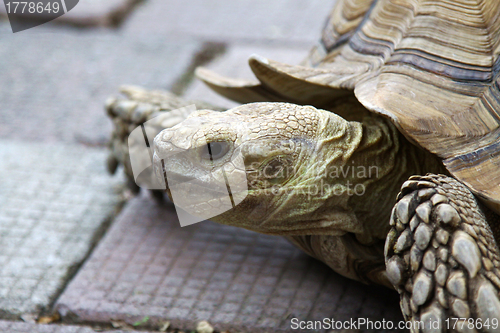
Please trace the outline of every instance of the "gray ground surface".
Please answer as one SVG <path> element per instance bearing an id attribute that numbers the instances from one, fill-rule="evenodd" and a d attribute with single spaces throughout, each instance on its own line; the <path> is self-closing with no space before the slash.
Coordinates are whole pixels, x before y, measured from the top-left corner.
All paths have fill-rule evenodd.
<path id="1" fill-rule="evenodd" d="M 41 314 L 55 302 L 66 323 L 81 322 L 84 326 L 50 326 L 0 321 L 0 332 L 91 332 L 91 323 L 108 323 L 113 319 L 136 320 L 149 316 L 151 329 L 157 329 L 156 321 L 169 319 L 174 327 L 193 330 L 200 319 L 208 319 L 216 328 L 250 332 L 288 329 L 290 317 L 317 318 L 334 315 L 338 320 L 360 317 L 400 319 L 396 294 L 387 290 L 366 286 L 344 279 L 294 248 L 284 240 L 205 222 L 185 228 L 179 227 L 172 207 L 156 205 L 151 199 L 143 196 L 130 201 L 80 269 L 79 265 L 87 255 L 106 220 L 119 206 L 119 197 L 115 191 L 121 179 L 106 176 L 104 170 L 106 152 L 105 145 L 111 126 L 103 111 L 103 102 L 123 84 L 184 91 L 186 96 L 230 107 L 235 104 L 216 97 L 192 78 L 193 61 L 210 60 L 211 55 L 200 54 L 207 42 L 224 43 L 227 51 L 207 66 L 228 76 L 252 77 L 245 63 L 251 53 L 290 63 L 298 63 L 317 39 L 325 17 L 334 4 L 329 1 L 262 1 L 146 0 L 135 8 L 117 29 L 105 28 L 79 29 L 55 22 L 13 35 L 6 21 L 0 21 L 0 176 L 0 319 L 13 319 L 27 313 Z M 105 6 L 98 14 L 105 15 Z"/>
<path id="2" fill-rule="evenodd" d="M 102 164 L 104 152 L 82 147 L 64 146 L 60 144 L 21 143 L 1 140 L 0 145 L 0 234 L 0 309 L 4 317 L 16 317 L 28 313 L 35 313 L 47 308 L 65 285 L 68 278 L 83 260 L 91 248 L 93 241 L 107 221 L 112 218 L 120 201 L 120 191 L 118 177 L 111 178 L 106 173 Z"/>
<path id="3" fill-rule="evenodd" d="M 126 37 L 119 33 L 106 31 L 75 31 L 41 27 L 15 34 L 7 33 L 1 34 L 0 53 L 0 71 L 2 75 L 0 82 L 1 117 L 0 126 L 0 137 L 30 141 L 59 141 L 98 145 L 106 143 L 112 127 L 103 110 L 103 106 L 107 97 L 117 93 L 119 86 L 123 84 L 134 84 L 152 88 L 160 88 L 167 89 L 186 69 L 200 44 L 192 40 L 167 40 L 158 36 Z"/>
<path id="4" fill-rule="evenodd" d="M 393 292 L 387 297 L 382 297 L 388 292 L 384 289 L 365 286 L 341 277 L 319 262 L 308 257 L 282 238 L 262 235 L 242 229 L 220 225 L 207 221 L 180 229 L 175 213 L 170 205 L 158 206 L 151 198 L 143 196 L 133 199 L 117 219 L 105 237 L 59 299 L 56 306 L 63 315 L 77 315 L 79 320 L 109 322 L 113 317 L 133 322 L 147 315 L 152 323 L 168 319 L 174 327 L 195 327 L 197 321 L 208 320 L 217 330 L 254 331 L 289 330 L 291 318 L 306 320 L 319 320 L 332 317 L 342 321 L 356 316 L 373 320 L 400 319 L 397 303 L 399 297 Z"/>
<path id="5" fill-rule="evenodd" d="M 93 333 L 97 331 L 89 327 L 65 325 L 42 325 L 31 323 L 2 321 L 0 321 L 0 332 L 17 333 Z M 122 330 L 99 330 L 99 332 L 108 333 L 122 333 L 127 332 Z M 139 333 L 149 333 L 144 331 L 136 331 Z"/>
<path id="6" fill-rule="evenodd" d="M 148 0 L 143 2 L 123 24 L 125 32 L 131 34 L 165 34 L 179 38 L 187 38 L 194 37 L 212 41 L 233 42 L 281 43 L 288 45 L 302 44 L 307 48 L 317 41 L 322 27 L 329 12 L 333 7 L 334 1 L 316 0 L 303 1 L 299 0 L 276 0 L 272 1 L 264 0 L 239 0 L 235 1 L 223 0 L 191 0 L 187 1 L 169 0 Z"/>
<path id="7" fill-rule="evenodd" d="M 135 5 L 142 0 L 85 0 L 83 1 L 79 1 L 76 7 L 56 19 L 55 22 L 65 24 L 88 26 L 113 26 L 120 23 L 133 9 Z M 7 15 L 7 7 L 0 3 L 0 16 L 5 18 Z M 68 7 L 71 2 L 65 3 Z M 13 4 L 10 10 L 13 10 Z"/>
<path id="8" fill-rule="evenodd" d="M 221 75 L 234 78 L 249 79 L 255 79 L 248 64 L 248 59 L 253 53 L 273 60 L 291 64 L 297 64 L 305 58 L 309 52 L 309 48 L 300 46 L 258 45 L 260 44 L 235 44 L 230 46 L 224 55 L 203 67 L 205 67 Z M 184 95 L 188 100 L 203 100 L 217 106 L 229 108 L 239 105 L 238 103 L 229 100 L 215 93 L 200 80 L 195 80 L 187 89 Z"/>

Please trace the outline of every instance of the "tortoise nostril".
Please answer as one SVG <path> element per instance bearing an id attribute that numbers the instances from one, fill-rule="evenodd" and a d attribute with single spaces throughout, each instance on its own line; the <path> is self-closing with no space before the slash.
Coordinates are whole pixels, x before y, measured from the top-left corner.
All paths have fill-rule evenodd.
<path id="1" fill-rule="evenodd" d="M 175 146 L 169 141 L 156 141 L 155 139 L 154 146 L 154 154 L 158 156 L 160 159 L 164 159 L 183 152 L 185 151 L 185 149 L 181 149 Z"/>
<path id="2" fill-rule="evenodd" d="M 173 133 L 173 132 L 169 130 L 163 130 L 161 134 L 161 141 L 167 142 L 168 140 L 169 142 L 172 137 Z"/>

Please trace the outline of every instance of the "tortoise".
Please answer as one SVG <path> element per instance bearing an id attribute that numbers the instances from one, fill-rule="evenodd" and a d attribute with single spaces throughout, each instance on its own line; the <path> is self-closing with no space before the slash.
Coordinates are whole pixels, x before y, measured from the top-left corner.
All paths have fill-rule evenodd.
<path id="1" fill-rule="evenodd" d="M 496 0 L 338 0 L 327 21 L 320 41 L 300 65 L 288 65 L 257 56 L 250 56 L 249 65 L 256 77 L 254 81 L 225 78 L 200 67 L 196 75 L 218 93 L 243 105 L 223 112 L 209 107 L 193 113 L 170 111 L 192 103 L 165 92 L 126 87 L 123 91 L 129 98 L 108 100 L 107 109 L 115 124 L 109 168 L 113 172 L 120 162 L 133 182 L 126 142 L 127 135 L 138 125 L 148 121 L 155 135 L 153 164 L 168 193 L 174 185 L 196 177 L 199 187 L 217 186 L 210 172 L 217 168 L 225 170 L 224 178 L 244 173 L 247 189 L 243 198 L 231 197 L 231 206 L 211 220 L 264 233 L 284 236 L 307 253 L 323 262 L 342 275 L 366 283 L 382 284 L 399 291 L 402 313 L 407 321 L 422 321 L 426 326 L 412 331 L 437 332 L 474 331 L 499 332 L 500 304 L 500 255 L 497 241 L 500 236 L 500 2 Z M 236 155 L 242 157 L 243 168 L 233 162 Z M 457 318 L 459 325 L 450 325 L 450 318 Z M 439 328 L 429 324 L 440 320 Z"/>

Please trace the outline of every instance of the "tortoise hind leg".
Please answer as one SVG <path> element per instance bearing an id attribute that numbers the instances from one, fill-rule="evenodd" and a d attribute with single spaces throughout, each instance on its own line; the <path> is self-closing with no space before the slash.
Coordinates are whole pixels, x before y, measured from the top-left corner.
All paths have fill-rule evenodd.
<path id="1" fill-rule="evenodd" d="M 441 175 L 429 175 L 422 177 L 414 176 L 404 183 L 391 217 L 391 229 L 387 238 L 385 250 L 387 276 L 401 296 L 401 308 L 406 321 L 420 321 L 424 326 L 420 329 L 413 327 L 412 332 L 500 332 L 500 259 L 499 250 L 485 216 L 484 210 L 465 186 L 452 178 Z"/>

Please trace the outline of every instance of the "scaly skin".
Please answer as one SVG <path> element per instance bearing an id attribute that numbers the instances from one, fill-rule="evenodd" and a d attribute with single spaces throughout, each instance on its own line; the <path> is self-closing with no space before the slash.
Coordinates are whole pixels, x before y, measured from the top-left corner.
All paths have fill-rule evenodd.
<path id="1" fill-rule="evenodd" d="M 395 288 L 401 295 L 401 308 L 407 321 L 419 321 L 422 327 L 413 326 L 412 332 L 469 332 L 499 332 L 498 323 L 493 320 L 500 318 L 500 253 L 495 241 L 499 234 L 500 217 L 477 200 L 464 185 L 445 175 L 411 176 L 417 174 L 446 172 L 437 158 L 408 142 L 389 121 L 369 113 L 352 98 L 340 99 L 326 111 L 286 103 L 263 103 L 249 104 L 226 112 L 200 111 L 188 116 L 175 112 L 163 112 L 180 101 L 168 95 L 134 89 L 129 100 L 116 100 L 108 106 L 117 126 L 116 133 L 128 130 L 119 124 L 134 127 L 160 113 L 160 126 L 173 126 L 156 137 L 156 168 L 161 180 L 167 178 L 169 189 L 181 189 L 180 205 L 189 203 L 201 212 L 211 213 L 204 201 L 215 202 L 214 193 L 228 197 L 226 185 L 233 179 L 243 179 L 248 192 L 233 191 L 231 195 L 236 204 L 223 213 L 211 218 L 216 221 L 265 233 L 284 236 L 306 252 L 324 262 L 342 275 L 365 282 L 374 282 Z M 225 142 L 218 153 L 211 145 L 211 161 L 207 142 Z M 115 145 L 124 149 L 126 137 L 115 135 Z M 197 180 L 194 186 L 175 187 L 192 178 Z M 146 111 L 161 104 L 163 109 L 151 114 Z M 214 173 L 220 166 L 225 166 L 225 175 Z M 113 155 L 122 163 L 120 152 L 115 150 Z M 345 115 L 350 121 L 338 117 L 334 113 Z M 386 266 L 384 260 L 383 245 L 386 238 L 385 253 Z M 162 173 L 163 166 L 168 177 Z"/>
<path id="2" fill-rule="evenodd" d="M 171 93 L 166 91 L 156 90 L 148 90 L 134 86 L 122 86 L 119 91 L 127 97 L 111 97 L 106 102 L 106 111 L 114 126 L 109 145 L 111 151 L 108 157 L 107 163 L 108 171 L 113 174 L 119 165 L 123 165 L 128 187 L 134 193 L 139 192 L 140 188 L 136 185 L 130 163 L 129 148 L 127 141 L 130 133 L 136 128 L 145 122 L 157 117 L 160 122 L 147 125 L 154 131 L 162 128 L 174 126 L 184 120 L 188 116 L 181 109 L 181 108 L 195 104 L 197 108 L 204 108 L 221 109 L 204 102 L 196 101 L 186 101 Z M 162 196 L 163 194 L 156 191 L 152 192 L 157 196 Z"/>
<path id="3" fill-rule="evenodd" d="M 389 285 L 385 275 L 383 246 L 389 227 L 389 217 L 401 184 L 411 175 L 429 172 L 445 172 L 437 157 L 410 144 L 388 120 L 365 112 L 360 104 L 350 100 L 334 107 L 331 112 L 310 107 L 284 103 L 259 103 L 247 104 L 222 113 L 204 110 L 193 113 L 185 121 L 160 133 L 155 139 L 155 164 L 158 170 L 164 167 L 169 188 L 188 179 L 197 179 L 198 190 L 188 189 L 179 197 L 192 201 L 193 196 L 199 197 L 199 208 L 208 200 L 199 189 L 216 187 L 217 177 L 210 176 L 213 170 L 224 167 L 227 172 L 225 177 L 233 179 L 245 174 L 248 180 L 248 194 L 236 207 L 210 219 L 220 223 L 242 227 L 262 233 L 286 236 L 308 253 L 323 261 L 342 275 L 358 280 Z M 345 107 L 352 108 L 352 114 L 361 114 L 363 122 L 347 121 L 335 114 L 336 108 L 344 108 L 341 113 L 346 113 Z M 223 141 L 221 156 L 209 160 L 207 144 Z M 240 152 L 245 166 L 235 166 L 231 161 Z M 188 210 L 196 206 L 184 207 L 184 200 L 173 202 Z"/>
<path id="4" fill-rule="evenodd" d="M 390 280 L 401 296 L 401 307 L 403 314 L 408 321 L 416 321 L 425 325 L 419 329 L 414 328 L 412 332 L 500 332 L 500 301 L 498 293 L 500 286 L 500 257 L 498 248 L 490 226 L 499 223 L 498 216 L 491 213 L 488 208 L 478 202 L 469 190 L 455 179 L 441 175 L 428 175 L 423 177 L 413 176 L 403 186 L 391 218 L 391 229 L 386 242 L 387 273 Z"/>

